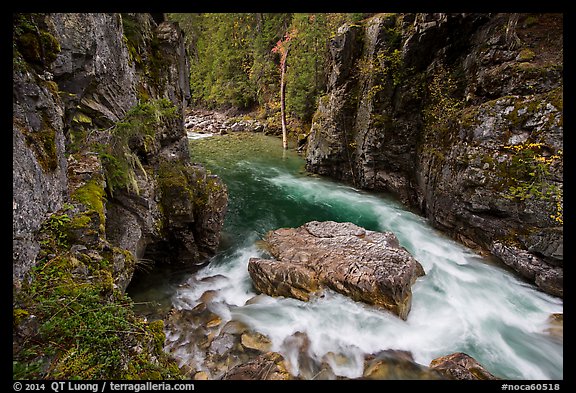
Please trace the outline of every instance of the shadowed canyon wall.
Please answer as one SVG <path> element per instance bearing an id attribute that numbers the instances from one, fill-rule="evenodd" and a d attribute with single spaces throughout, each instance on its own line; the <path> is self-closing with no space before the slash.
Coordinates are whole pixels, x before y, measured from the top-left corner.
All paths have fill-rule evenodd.
<path id="1" fill-rule="evenodd" d="M 313 122 L 307 149 L 307 170 L 352 183 L 361 188 L 391 192 L 427 217 L 431 223 L 469 246 L 490 252 L 545 291 L 558 296 L 563 295 L 563 217 L 562 212 L 563 178 L 563 20 L 560 14 L 378 14 L 358 24 L 342 26 L 331 43 L 331 71 L 327 94 L 321 98 Z"/>

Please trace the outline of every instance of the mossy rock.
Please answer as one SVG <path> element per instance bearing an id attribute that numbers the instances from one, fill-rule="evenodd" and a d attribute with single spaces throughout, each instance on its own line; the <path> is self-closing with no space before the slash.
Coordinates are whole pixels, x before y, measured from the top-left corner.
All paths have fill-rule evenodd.
<path id="1" fill-rule="evenodd" d="M 13 358 L 15 378 L 32 379 L 181 379 L 177 365 L 163 350 L 164 335 L 162 322 L 147 323 L 134 314 L 131 300 L 115 287 L 113 277 L 113 267 L 108 261 L 97 254 L 86 254 L 61 251 L 50 258 L 43 258 L 30 272 L 21 289 L 14 298 L 14 331 L 25 336 Z M 29 315 L 34 315 L 35 327 L 31 329 L 26 322 Z"/>
<path id="2" fill-rule="evenodd" d="M 165 162 L 160 165 L 158 172 L 158 183 L 162 194 L 161 203 L 163 211 L 168 215 L 168 219 L 174 221 L 189 220 L 194 221 L 194 213 L 204 208 L 209 204 L 211 195 L 217 194 L 222 191 L 222 184 L 214 178 L 203 168 L 182 164 L 178 164 L 171 162 Z"/>
<path id="3" fill-rule="evenodd" d="M 523 48 L 519 53 L 517 57 L 517 60 L 521 62 L 525 62 L 533 60 L 536 56 L 536 55 L 532 50 L 528 48 Z"/>
<path id="4" fill-rule="evenodd" d="M 73 192 L 71 197 L 72 199 L 85 205 L 89 210 L 95 211 L 98 215 L 99 219 L 101 225 L 105 224 L 105 191 L 103 185 L 103 181 L 100 176 L 95 176 Z"/>
<path id="5" fill-rule="evenodd" d="M 56 150 L 56 130 L 46 122 L 43 122 L 43 126 L 40 130 L 36 131 L 27 130 L 24 134 L 26 143 L 33 151 L 40 165 L 45 172 L 54 172 L 58 167 L 58 158 Z"/>
<path id="6" fill-rule="evenodd" d="M 82 112 L 76 112 L 72 120 L 72 121 L 76 123 L 83 124 L 92 125 L 92 119 L 88 116 Z"/>
<path id="7" fill-rule="evenodd" d="M 27 31 L 16 37 L 17 48 L 24 59 L 28 62 L 32 64 L 47 66 L 54 61 L 61 50 L 59 43 L 53 35 L 46 31 L 36 30 L 34 31 Z"/>

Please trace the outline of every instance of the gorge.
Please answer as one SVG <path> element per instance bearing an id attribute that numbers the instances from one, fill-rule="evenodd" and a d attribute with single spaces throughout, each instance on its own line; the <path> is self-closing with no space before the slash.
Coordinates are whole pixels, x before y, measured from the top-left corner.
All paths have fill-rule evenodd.
<path id="1" fill-rule="evenodd" d="M 563 379 L 562 316 L 563 278 L 563 23 L 561 14 L 368 14 L 342 24 L 326 39 L 325 88 L 305 100 L 293 89 L 287 93 L 292 147 L 284 152 L 277 137 L 279 129 L 279 108 L 268 88 L 255 89 L 261 97 L 245 99 L 250 89 L 233 78 L 208 79 L 213 100 L 229 100 L 228 119 L 185 116 L 212 113 L 197 106 L 201 74 L 197 69 L 203 43 L 197 30 L 184 32 L 164 14 L 53 14 L 14 14 L 13 29 L 13 376 L 25 379 L 247 379 L 431 379 L 454 378 Z M 249 261 L 271 258 L 261 242 L 269 231 L 313 225 L 313 221 L 348 223 L 364 228 L 359 240 L 390 231 L 404 251 L 411 253 L 425 274 L 409 275 L 413 294 L 402 293 L 398 316 L 358 303 L 329 288 L 300 300 L 258 294 L 263 288 L 249 277 Z M 305 38 L 303 25 L 321 22 L 322 15 L 237 14 L 237 33 L 256 16 L 248 31 L 270 36 L 265 61 L 254 55 L 252 69 L 244 59 L 217 67 L 227 70 L 234 65 L 265 86 L 274 72 L 270 49 L 294 20 L 293 41 Z M 309 92 L 289 73 L 310 61 L 294 50 L 287 69 L 288 88 Z M 459 362 L 481 372 L 439 371 Z M 265 20 L 285 27 L 272 35 Z M 257 105 L 250 114 L 233 106 Z M 318 58 L 314 86 L 321 86 Z M 303 108 L 314 114 L 307 122 Z M 333 280 L 329 269 L 319 274 Z M 226 18 L 215 14 L 210 23 Z M 229 89 L 218 92 L 219 82 Z"/>

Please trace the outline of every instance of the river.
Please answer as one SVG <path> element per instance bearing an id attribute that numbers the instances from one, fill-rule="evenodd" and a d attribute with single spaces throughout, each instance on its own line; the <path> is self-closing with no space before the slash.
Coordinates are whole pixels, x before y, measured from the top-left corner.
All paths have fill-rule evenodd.
<path id="1" fill-rule="evenodd" d="M 388 349 L 410 351 L 415 362 L 427 366 L 433 358 L 456 352 L 464 352 L 478 360 L 488 371 L 500 378 L 525 380 L 536 379 L 563 379 L 563 342 L 548 332 L 550 314 L 563 312 L 563 300 L 543 293 L 499 264 L 453 241 L 431 227 L 427 221 L 388 196 L 363 191 L 306 173 L 303 159 L 292 150 L 283 151 L 280 139 L 257 134 L 234 134 L 190 139 L 192 161 L 201 163 L 224 180 L 229 189 L 229 206 L 219 251 L 209 264 L 197 271 L 158 269 L 140 277 L 127 291 L 134 301 L 141 304 L 141 311 L 152 318 L 170 309 L 191 310 L 206 301 L 211 312 L 218 316 L 220 326 L 233 319 L 270 338 L 272 350 L 281 353 L 289 362 L 289 371 L 302 375 L 302 359 L 293 346 L 285 345 L 298 332 L 305 333 L 308 341 L 306 356 L 317 362 L 327 361 L 335 375 L 352 378 L 361 377 L 365 355 Z M 312 220 L 348 221 L 371 230 L 395 232 L 402 245 L 423 265 L 426 274 L 413 285 L 412 308 L 406 322 L 387 312 L 354 301 L 330 291 L 306 303 L 293 299 L 256 296 L 247 271 L 248 258 L 266 255 L 257 244 L 267 231 L 282 227 L 295 227 Z M 202 350 L 191 350 L 189 337 L 182 346 L 183 336 L 190 327 L 172 325 L 167 331 L 167 348 L 183 363 L 202 364 Z M 326 356 L 340 353 L 340 358 Z"/>

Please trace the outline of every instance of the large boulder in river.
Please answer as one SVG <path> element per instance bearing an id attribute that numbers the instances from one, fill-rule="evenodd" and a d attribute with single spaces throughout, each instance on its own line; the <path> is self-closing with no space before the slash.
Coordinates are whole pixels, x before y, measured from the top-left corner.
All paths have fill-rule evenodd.
<path id="1" fill-rule="evenodd" d="M 378 232 L 367 230 L 351 223 L 323 222 L 313 221 L 296 228 L 284 228 L 268 232 L 265 238 L 265 245 L 276 260 L 253 258 L 249 261 L 248 270 L 256 289 L 269 295 L 291 297 L 306 301 L 315 293 L 324 288 L 328 288 L 362 302 L 383 307 L 393 312 L 405 320 L 411 308 L 411 287 L 418 277 L 424 275 L 424 270 L 420 264 L 407 250 L 400 246 L 397 238 L 392 232 Z"/>

